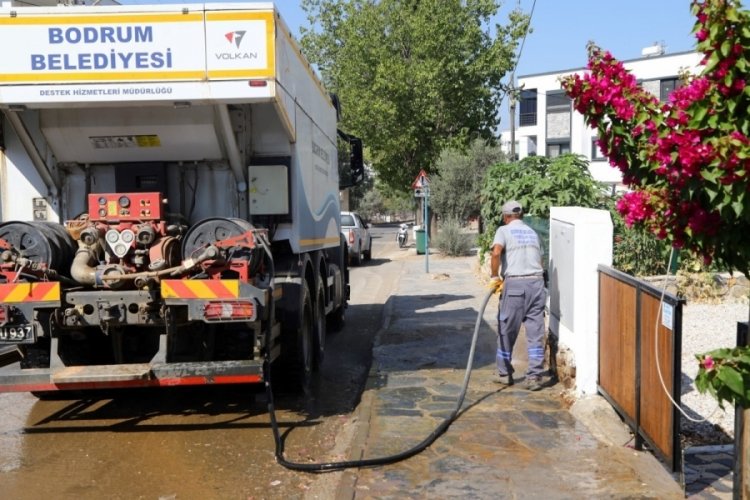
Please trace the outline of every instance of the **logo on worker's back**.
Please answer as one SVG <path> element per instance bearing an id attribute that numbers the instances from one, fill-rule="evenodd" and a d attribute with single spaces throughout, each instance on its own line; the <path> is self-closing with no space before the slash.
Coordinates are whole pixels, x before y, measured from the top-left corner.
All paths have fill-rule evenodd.
<path id="1" fill-rule="evenodd" d="M 258 59 L 259 57 L 257 52 L 239 51 L 235 52 L 223 52 L 215 53 L 216 59 L 223 60 L 251 60 Z M 243 39 L 245 37 L 246 31 L 234 31 L 226 33 L 224 36 L 228 41 L 232 45 L 239 49 Z"/>
<path id="2" fill-rule="evenodd" d="M 245 35 L 247 31 L 232 31 L 234 32 L 229 32 L 225 34 L 225 38 L 232 44 L 234 44 L 239 49 L 241 42 Z"/>

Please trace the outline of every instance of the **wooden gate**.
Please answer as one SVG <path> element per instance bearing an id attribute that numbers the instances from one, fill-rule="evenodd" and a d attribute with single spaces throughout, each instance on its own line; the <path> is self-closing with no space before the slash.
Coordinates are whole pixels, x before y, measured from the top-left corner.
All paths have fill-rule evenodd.
<path id="1" fill-rule="evenodd" d="M 735 405 L 735 419 L 734 462 L 733 499 L 750 500 L 750 409 L 744 409 L 738 405 Z M 737 322 L 737 346 L 750 346 L 750 334 L 748 330 L 748 322 Z"/>
<path id="2" fill-rule="evenodd" d="M 679 410 L 669 399 L 680 405 L 681 381 L 681 331 L 683 299 L 664 293 L 650 284 L 602 264 L 599 268 L 599 359 L 598 389 L 631 428 L 635 436 L 636 449 L 641 449 L 645 440 L 656 454 L 676 471 L 681 469 L 681 453 L 679 437 L 680 421 Z"/>

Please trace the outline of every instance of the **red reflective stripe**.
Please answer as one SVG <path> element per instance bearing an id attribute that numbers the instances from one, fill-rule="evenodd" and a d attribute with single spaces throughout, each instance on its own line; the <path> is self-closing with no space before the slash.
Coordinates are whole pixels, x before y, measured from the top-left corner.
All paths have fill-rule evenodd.
<path id="1" fill-rule="evenodd" d="M 169 280 L 168 285 L 174 292 L 177 297 L 184 298 L 194 298 L 195 296 L 194 292 L 181 280 Z"/>
<path id="2" fill-rule="evenodd" d="M 55 282 L 42 282 L 38 283 L 32 284 L 29 300 L 36 300 L 40 301 L 49 300 L 59 300 L 59 296 L 49 297 L 48 296 L 50 293 L 55 291 L 55 288 L 59 287 L 59 283 Z"/>

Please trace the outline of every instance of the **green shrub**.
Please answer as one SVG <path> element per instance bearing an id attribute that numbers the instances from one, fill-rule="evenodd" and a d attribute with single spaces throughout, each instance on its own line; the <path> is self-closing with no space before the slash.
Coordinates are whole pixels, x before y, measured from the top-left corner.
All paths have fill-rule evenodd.
<path id="1" fill-rule="evenodd" d="M 627 228 L 624 224 L 619 227 L 615 222 L 615 229 L 613 251 L 613 267 L 634 276 L 649 276 L 666 274 L 668 269 L 668 262 L 670 250 L 669 244 L 663 240 L 657 239 L 655 235 L 638 227 Z M 612 213 L 613 220 L 620 214 Z"/>
<path id="2" fill-rule="evenodd" d="M 461 256 L 468 255 L 476 242 L 475 234 L 464 231 L 461 225 L 457 220 L 449 219 L 442 224 L 440 230 L 434 240 L 435 247 L 439 249 L 442 254 L 449 256 Z"/>
<path id="3" fill-rule="evenodd" d="M 604 186 L 592 177 L 588 168 L 588 161 L 581 155 L 566 154 L 555 158 L 549 158 L 541 156 L 529 156 L 517 162 L 498 163 L 489 168 L 484 179 L 482 191 L 482 215 L 485 225 L 485 231 L 480 237 L 481 256 L 489 250 L 496 230 L 502 220 L 501 205 L 510 200 L 517 200 L 522 204 L 526 217 L 531 215 L 548 220 L 550 206 L 576 206 L 597 208 L 601 206 L 604 193 Z"/>

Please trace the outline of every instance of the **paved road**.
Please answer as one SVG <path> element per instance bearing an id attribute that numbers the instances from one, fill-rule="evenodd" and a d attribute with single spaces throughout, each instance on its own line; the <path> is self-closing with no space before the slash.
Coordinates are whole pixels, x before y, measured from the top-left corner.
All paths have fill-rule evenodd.
<path id="1" fill-rule="evenodd" d="M 336 476 L 295 473 L 276 464 L 264 393 L 257 388 L 217 388 L 150 390 L 97 394 L 83 400 L 39 401 L 29 394 L 0 394 L 0 489 L 3 499 L 70 498 L 222 499 L 330 497 L 336 486 Z M 373 337 L 382 320 L 383 306 L 393 286 L 398 268 L 394 228 L 375 228 L 372 261 L 351 270 L 352 298 L 344 330 L 328 338 L 326 361 L 315 386 L 313 398 L 307 401 L 288 395 L 277 395 L 278 418 L 285 434 L 287 459 L 303 462 L 345 459 L 355 426 L 352 413 L 359 400 L 370 363 Z"/>

